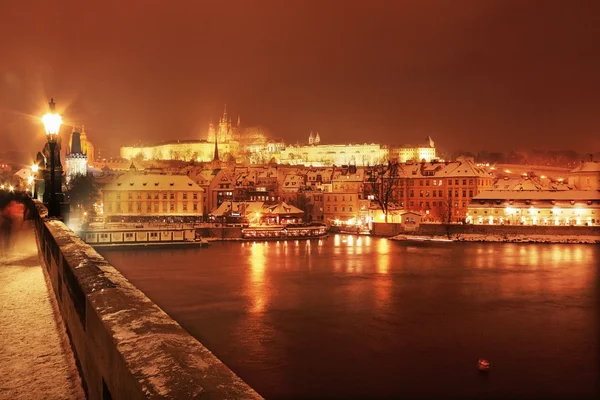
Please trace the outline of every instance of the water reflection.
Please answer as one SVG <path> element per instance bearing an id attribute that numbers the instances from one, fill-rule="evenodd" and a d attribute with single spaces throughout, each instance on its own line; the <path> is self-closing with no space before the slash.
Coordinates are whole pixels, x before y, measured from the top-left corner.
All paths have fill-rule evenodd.
<path id="1" fill-rule="evenodd" d="M 598 289 L 597 246 L 574 245 L 465 243 L 412 245 L 377 238 L 335 235 L 313 242 L 234 243 L 214 244 L 207 248 L 176 253 L 172 269 L 157 265 L 164 250 L 108 253 L 119 255 L 114 265 L 261 394 L 266 398 L 413 398 L 420 394 L 421 398 L 546 398 L 597 398 L 598 362 Z M 485 353 L 499 366 L 485 382 L 474 370 L 474 361 Z M 210 259 L 211 263 L 198 263 L 199 258 Z M 400 370 L 403 378 L 402 385 L 397 384 Z M 435 380 L 436 385 L 422 385 Z"/>
<path id="2" fill-rule="evenodd" d="M 390 244 L 387 239 L 383 239 L 377 242 L 377 263 L 376 267 L 379 274 L 387 274 L 389 271 L 390 255 L 389 257 Z"/>
<path id="3" fill-rule="evenodd" d="M 250 284 L 248 285 L 249 295 L 251 302 L 251 306 L 248 310 L 252 313 L 263 313 L 267 305 L 268 297 L 265 281 L 265 270 L 267 263 L 266 251 L 268 242 L 260 243 L 253 242 L 251 247 L 250 264 Z"/>

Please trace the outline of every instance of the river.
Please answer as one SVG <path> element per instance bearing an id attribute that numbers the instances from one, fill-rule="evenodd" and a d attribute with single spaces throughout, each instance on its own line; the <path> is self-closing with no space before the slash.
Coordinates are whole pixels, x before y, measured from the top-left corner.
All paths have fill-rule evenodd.
<path id="1" fill-rule="evenodd" d="M 600 398 L 599 321 L 600 317 L 599 250 L 596 245 L 548 244 L 450 243 L 412 245 L 378 238 L 336 235 L 321 240 L 280 242 L 216 242 L 202 249 L 101 250 L 108 260 L 130 280 L 265 398 L 465 398 Z M 476 365 L 480 356 L 492 362 L 489 373 L 478 372 Z"/>

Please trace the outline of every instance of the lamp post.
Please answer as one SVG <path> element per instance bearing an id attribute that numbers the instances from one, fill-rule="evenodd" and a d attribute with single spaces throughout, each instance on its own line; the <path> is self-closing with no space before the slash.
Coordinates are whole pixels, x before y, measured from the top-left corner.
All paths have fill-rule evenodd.
<path id="1" fill-rule="evenodd" d="M 55 103 L 51 97 L 49 105 L 49 113 L 45 114 L 42 118 L 46 133 L 50 152 L 50 192 L 48 208 L 48 213 L 49 217 L 60 217 L 60 206 L 56 194 L 55 170 L 56 172 L 55 158 L 56 146 L 62 118 L 60 115 L 55 112 Z"/>

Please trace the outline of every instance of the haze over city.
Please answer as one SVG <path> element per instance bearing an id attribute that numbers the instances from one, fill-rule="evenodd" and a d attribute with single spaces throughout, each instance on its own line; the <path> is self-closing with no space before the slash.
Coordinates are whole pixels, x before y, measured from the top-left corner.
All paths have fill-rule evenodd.
<path id="1" fill-rule="evenodd" d="M 106 153 L 117 155 L 119 146 L 168 140 L 205 138 L 209 120 L 217 121 L 226 102 L 233 118 L 240 114 L 243 125 L 265 127 L 271 134 L 290 143 L 305 142 L 309 131 L 319 131 L 325 143 L 374 142 L 397 144 L 418 143 L 430 134 L 443 150 L 571 149 L 582 152 L 600 148 L 598 112 L 600 85 L 597 39 L 600 35 L 600 5 L 594 1 L 424 1 L 370 2 L 344 1 L 175 1 L 116 1 L 86 2 L 66 0 L 62 1 L 11 1 L 0 4 L 0 130 L 4 149 L 35 153 L 45 140 L 37 118 L 44 111 L 49 97 L 55 98 L 67 125 L 85 125 L 90 138 Z"/>

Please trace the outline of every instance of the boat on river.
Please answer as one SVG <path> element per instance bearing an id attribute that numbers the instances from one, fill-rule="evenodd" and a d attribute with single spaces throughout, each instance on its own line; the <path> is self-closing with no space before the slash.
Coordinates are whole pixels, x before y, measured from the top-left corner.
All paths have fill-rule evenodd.
<path id="1" fill-rule="evenodd" d="M 206 247 L 209 243 L 197 235 L 195 228 L 183 226 L 148 226 L 140 225 L 138 226 L 97 228 L 85 230 L 80 232 L 80 237 L 87 243 L 94 247 L 102 248 L 111 247 L 125 248 L 128 247 L 152 247 L 175 246 L 185 246 Z"/>
<path id="2" fill-rule="evenodd" d="M 327 226 L 323 225 L 310 225 L 306 226 L 296 226 L 292 227 L 288 226 L 262 226 L 250 227 L 242 229 L 242 238 L 249 240 L 275 240 L 298 239 L 304 239 L 319 238 L 327 235 Z"/>

